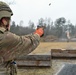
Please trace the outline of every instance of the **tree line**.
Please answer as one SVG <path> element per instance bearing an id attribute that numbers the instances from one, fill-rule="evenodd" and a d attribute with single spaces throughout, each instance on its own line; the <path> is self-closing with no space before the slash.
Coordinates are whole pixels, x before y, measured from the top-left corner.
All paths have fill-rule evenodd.
<path id="1" fill-rule="evenodd" d="M 76 37 L 76 25 L 73 25 L 69 19 L 68 21 L 63 17 L 61 17 L 57 19 L 53 22 L 50 18 L 47 18 L 43 19 L 45 18 L 40 18 L 38 21 L 38 25 L 42 26 L 46 26 L 46 29 L 43 31 L 45 32 L 44 36 L 52 35 L 57 37 L 60 38 L 65 38 L 66 36 L 66 31 L 69 31 L 70 35 L 70 36 L 75 37 Z M 33 24 L 35 23 L 30 20 L 28 24 L 28 26 L 24 27 L 22 26 L 22 22 L 24 21 L 21 21 L 19 25 L 16 25 L 14 20 L 13 22 L 12 20 L 11 27 L 10 31 L 18 35 L 26 35 L 34 32 L 37 25 Z"/>

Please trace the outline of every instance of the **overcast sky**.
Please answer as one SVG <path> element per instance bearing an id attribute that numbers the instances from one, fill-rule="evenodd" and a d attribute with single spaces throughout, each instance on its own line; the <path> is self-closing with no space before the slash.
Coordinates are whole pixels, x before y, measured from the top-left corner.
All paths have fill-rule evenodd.
<path id="1" fill-rule="evenodd" d="M 70 21 L 74 24 L 76 24 L 76 8 L 75 10 L 76 6 L 76 0 L 15 0 L 16 2 L 16 4 L 12 5 L 10 5 L 12 9 L 14 14 L 12 18 L 12 20 L 13 20 L 17 23 L 15 24 L 19 24 L 20 20 L 23 20 L 24 22 L 24 26 L 27 26 L 29 21 L 30 20 L 34 22 L 35 24 L 36 25 L 38 21 L 38 19 L 43 18 L 45 19 L 46 17 L 49 18 L 51 18 L 54 22 L 57 18 L 62 17 L 64 17 L 68 20 L 72 20 Z M 49 3 L 51 3 L 50 7 L 49 4 Z"/>

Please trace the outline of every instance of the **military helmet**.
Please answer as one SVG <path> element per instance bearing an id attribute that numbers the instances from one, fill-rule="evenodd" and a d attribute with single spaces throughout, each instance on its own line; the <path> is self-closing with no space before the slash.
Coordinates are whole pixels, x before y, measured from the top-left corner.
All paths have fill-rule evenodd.
<path id="1" fill-rule="evenodd" d="M 0 1 L 0 19 L 4 17 L 10 17 L 14 14 L 13 13 L 11 9 L 8 4 L 7 4 L 4 2 Z"/>

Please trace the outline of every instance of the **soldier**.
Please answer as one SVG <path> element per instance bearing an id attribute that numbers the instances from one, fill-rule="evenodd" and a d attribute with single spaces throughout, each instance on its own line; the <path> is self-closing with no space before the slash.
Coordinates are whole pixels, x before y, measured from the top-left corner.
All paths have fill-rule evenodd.
<path id="1" fill-rule="evenodd" d="M 10 27 L 10 23 L 11 17 L 13 14 L 13 13 L 9 6 L 4 2 L 0 1 L 0 65 L 3 67 L 7 67 L 7 68 L 11 66 L 11 65 L 15 65 L 13 67 L 17 64 L 13 61 L 14 59 L 20 57 L 18 56 L 26 55 L 33 51 L 39 44 L 40 36 L 42 36 L 44 32 L 43 29 L 44 28 L 41 28 L 37 29 L 34 33 L 27 35 L 23 36 L 19 36 L 10 32 L 9 33 Z M 12 70 L 12 72 L 10 72 L 10 75 L 14 75 L 14 71 L 15 73 L 17 72 Z M 6 65 L 7 66 L 4 65 L 5 63 Z M 15 69 L 16 71 L 16 66 Z"/>
<path id="2" fill-rule="evenodd" d="M 71 40 L 69 31 L 67 29 L 66 33 L 67 37 L 67 42 L 71 42 L 69 41 Z"/>

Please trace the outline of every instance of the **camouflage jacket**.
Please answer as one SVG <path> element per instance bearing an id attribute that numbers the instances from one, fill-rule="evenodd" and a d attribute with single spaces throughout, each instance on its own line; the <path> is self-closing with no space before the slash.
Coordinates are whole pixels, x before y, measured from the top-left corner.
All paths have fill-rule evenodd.
<path id="1" fill-rule="evenodd" d="M 37 34 L 31 34 L 23 36 L 19 36 L 10 32 L 5 30 L 5 28 L 1 27 L 0 28 L 0 63 L 2 61 L 6 62 L 4 61 L 8 61 L 23 55 L 26 55 L 34 50 L 39 44 L 40 36 Z"/>

